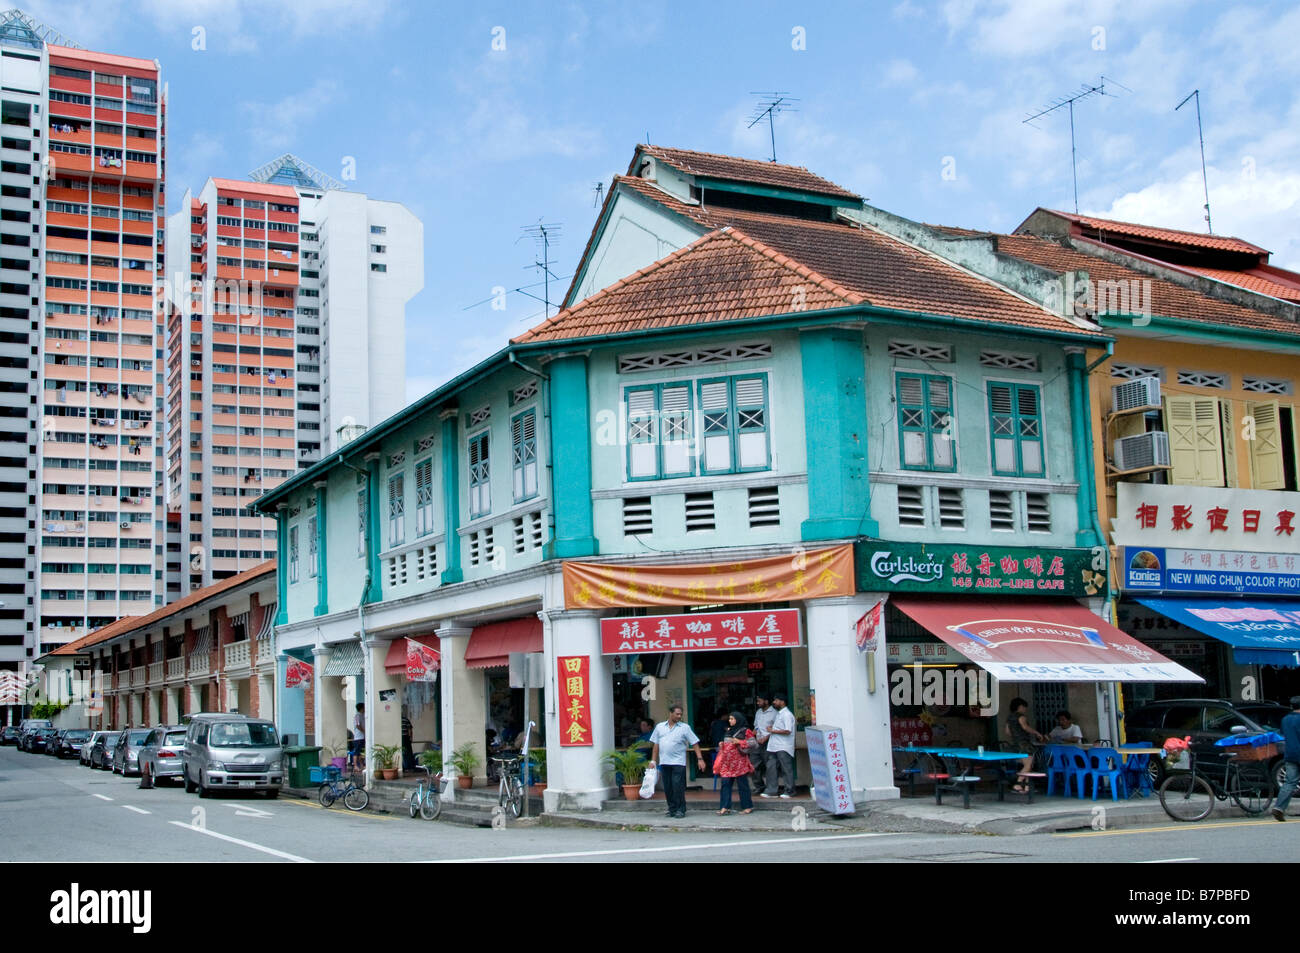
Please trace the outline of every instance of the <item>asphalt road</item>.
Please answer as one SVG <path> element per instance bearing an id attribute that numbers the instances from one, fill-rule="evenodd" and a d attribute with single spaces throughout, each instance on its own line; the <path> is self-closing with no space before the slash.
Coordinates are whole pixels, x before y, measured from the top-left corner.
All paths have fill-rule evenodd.
<path id="1" fill-rule="evenodd" d="M 137 781 L 5 747 L 0 749 L 0 861 L 86 863 L 111 861 L 196 863 L 255 862 L 295 863 L 377 861 L 386 862 L 771 862 L 998 863 L 1028 861 L 1071 863 L 1232 863 L 1293 862 L 1300 853 L 1300 822 L 1237 820 L 1190 825 L 1166 824 L 1112 831 L 1006 837 L 943 834 L 799 833 L 781 834 L 597 830 L 543 827 L 480 829 L 412 819 L 405 815 L 359 814 L 291 798 L 225 797 L 202 800 L 177 786 L 140 791 Z"/>

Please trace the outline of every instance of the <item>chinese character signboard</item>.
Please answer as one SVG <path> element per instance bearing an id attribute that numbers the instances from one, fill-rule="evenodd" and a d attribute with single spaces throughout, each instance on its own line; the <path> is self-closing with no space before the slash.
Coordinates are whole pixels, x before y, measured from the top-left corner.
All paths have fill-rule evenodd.
<path id="1" fill-rule="evenodd" d="M 874 652 L 878 646 L 881 628 L 883 601 L 877 601 L 874 606 L 861 616 L 855 624 L 855 639 L 859 652 Z"/>
<path id="2" fill-rule="evenodd" d="M 943 642 L 891 642 L 886 647 L 886 660 L 889 665 L 906 665 L 915 662 L 943 664 L 960 664 L 969 661 L 951 646 Z"/>
<path id="3" fill-rule="evenodd" d="M 600 620 L 602 654 L 650 653 L 791 648 L 802 645 L 799 611 L 795 609 L 721 612 L 609 618 Z"/>
<path id="4" fill-rule="evenodd" d="M 1219 550 L 1199 550 L 1125 546 L 1122 550 L 1122 586 L 1127 590 L 1158 592 L 1192 592 L 1285 595 L 1300 595 L 1300 555 Z"/>
<path id="5" fill-rule="evenodd" d="M 437 673 L 440 667 L 440 652 L 414 639 L 407 639 L 406 672 L 406 681 L 411 682 L 433 682 L 437 680 Z"/>
<path id="6" fill-rule="evenodd" d="M 1117 510 L 1112 523 L 1114 540 L 1118 545 L 1143 549 L 1162 547 L 1201 551 L 1239 551 L 1300 556 L 1300 493 L 1283 491 L 1124 483 L 1117 484 Z"/>
<path id="7" fill-rule="evenodd" d="M 855 804 L 852 797 L 846 747 L 842 730 L 836 727 L 824 726 L 808 726 L 805 731 L 815 799 L 819 807 L 834 815 L 852 814 L 855 810 Z"/>
<path id="8" fill-rule="evenodd" d="M 929 746 L 933 738 L 930 722 L 920 717 L 905 718 L 893 717 L 891 721 L 891 741 L 893 746 L 898 747 L 913 745 Z"/>
<path id="9" fill-rule="evenodd" d="M 684 606 L 704 604 L 748 604 L 853 595 L 853 548 L 847 544 L 842 546 L 730 563 L 656 566 L 621 564 L 614 565 L 565 561 L 563 567 L 565 607 L 569 609 L 594 608 Z"/>
<path id="10" fill-rule="evenodd" d="M 285 684 L 286 688 L 305 687 L 311 684 L 313 679 L 313 666 L 309 663 L 291 657 L 288 662 L 286 668 Z"/>
<path id="11" fill-rule="evenodd" d="M 932 544 L 866 541 L 855 544 L 858 588 L 862 592 L 885 591 L 929 593 L 969 593 L 1036 596 L 1057 595 L 1080 597 L 1096 595 L 1105 589 L 1107 556 L 1100 550 Z"/>
<path id="12" fill-rule="evenodd" d="M 557 657 L 560 737 L 560 746 L 593 746 L 592 723 L 590 707 L 590 656 L 565 656 Z"/>

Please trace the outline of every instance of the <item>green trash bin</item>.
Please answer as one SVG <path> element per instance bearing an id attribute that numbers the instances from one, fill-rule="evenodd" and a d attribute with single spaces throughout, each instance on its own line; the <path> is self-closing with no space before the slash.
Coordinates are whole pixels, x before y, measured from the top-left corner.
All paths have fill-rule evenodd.
<path id="1" fill-rule="evenodd" d="M 290 787 L 302 789 L 314 787 L 310 777 L 311 769 L 319 766 L 319 753 L 322 747 L 316 746 L 289 746 L 282 749 L 287 763 L 287 783 Z"/>

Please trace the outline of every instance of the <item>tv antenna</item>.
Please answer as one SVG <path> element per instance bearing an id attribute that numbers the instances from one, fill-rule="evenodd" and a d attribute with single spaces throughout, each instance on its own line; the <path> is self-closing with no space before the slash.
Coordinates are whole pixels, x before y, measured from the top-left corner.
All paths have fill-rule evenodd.
<path id="1" fill-rule="evenodd" d="M 603 182 L 597 182 L 593 189 L 594 197 L 593 208 L 599 208 L 603 200 L 604 192 L 604 187 Z"/>
<path id="2" fill-rule="evenodd" d="M 1177 113 L 1189 100 L 1196 99 L 1196 113 L 1198 129 L 1198 136 L 1200 147 L 1205 202 L 1204 207 L 1205 212 L 1204 219 L 1206 223 L 1208 233 L 1213 234 L 1212 229 L 1209 198 L 1208 193 L 1208 181 L 1206 170 L 1204 143 L 1201 115 L 1199 104 L 1199 89 L 1195 89 L 1174 109 Z"/>
<path id="3" fill-rule="evenodd" d="M 798 111 L 798 99 L 790 97 L 788 93 L 777 91 L 772 92 L 751 92 L 751 95 L 763 97 L 756 106 L 747 128 L 751 128 L 764 119 L 768 120 L 772 155 L 770 162 L 776 163 L 776 154 L 774 132 L 774 117 L 777 113 L 789 111 Z"/>
<path id="4" fill-rule="evenodd" d="M 1070 125 L 1071 145 L 1071 157 L 1074 203 L 1074 212 L 1078 214 L 1077 158 L 1074 117 L 1074 103 L 1095 95 L 1106 96 L 1113 95 L 1105 92 L 1106 77 L 1101 76 L 1098 85 L 1083 84 L 1075 93 L 1055 99 L 1046 107 L 1023 120 L 1024 124 L 1033 124 L 1035 120 L 1064 108 L 1068 109 Z M 1132 91 L 1111 80 L 1113 84 L 1127 91 Z"/>
<path id="5" fill-rule="evenodd" d="M 543 277 L 544 297 L 540 299 L 544 303 L 546 319 L 550 317 L 549 284 L 552 277 L 558 279 L 549 268 L 549 252 L 551 244 L 559 239 L 562 223 L 546 223 L 539 219 L 538 224 L 522 227 L 522 231 L 533 238 L 536 252 L 540 257 L 540 261 L 535 257 L 533 265 L 525 267 L 539 269 Z"/>

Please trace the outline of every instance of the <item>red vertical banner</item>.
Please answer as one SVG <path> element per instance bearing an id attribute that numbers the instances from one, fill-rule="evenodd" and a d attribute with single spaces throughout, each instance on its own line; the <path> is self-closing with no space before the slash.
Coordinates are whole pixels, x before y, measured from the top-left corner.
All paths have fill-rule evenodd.
<path id="1" fill-rule="evenodd" d="M 557 657 L 558 679 L 560 742 L 561 746 L 593 746 L 592 725 L 590 702 L 590 656 L 585 656 Z"/>

